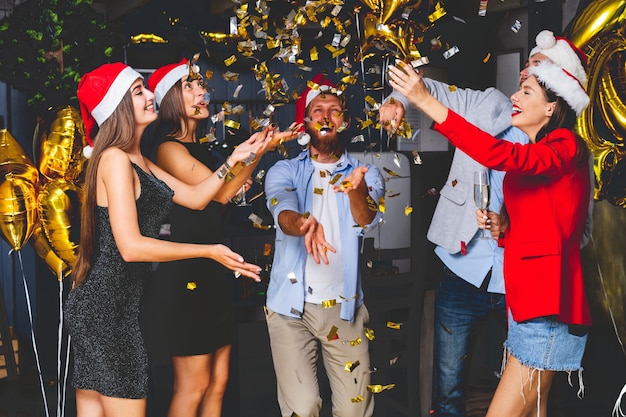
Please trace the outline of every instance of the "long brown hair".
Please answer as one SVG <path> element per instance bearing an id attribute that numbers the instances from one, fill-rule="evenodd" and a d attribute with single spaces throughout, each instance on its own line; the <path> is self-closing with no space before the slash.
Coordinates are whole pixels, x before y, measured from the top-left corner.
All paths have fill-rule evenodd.
<path id="1" fill-rule="evenodd" d="M 93 264 L 93 259 L 96 235 L 95 225 L 96 205 L 97 175 L 99 163 L 103 152 L 108 148 L 117 147 L 124 151 L 129 151 L 133 145 L 135 129 L 135 120 L 131 93 L 130 89 L 124 96 L 119 104 L 110 117 L 103 122 L 94 138 L 92 155 L 87 164 L 84 185 L 83 201 L 81 213 L 81 225 L 78 258 L 72 274 L 75 287 L 82 284 L 85 280 Z"/>
<path id="2" fill-rule="evenodd" d="M 158 127 L 166 126 L 169 130 L 166 134 L 169 136 L 176 138 L 181 138 L 187 135 L 189 128 L 182 93 L 182 83 L 179 79 L 164 96 L 159 107 L 159 111 L 157 123 Z M 183 120 L 181 123 L 181 117 Z"/>

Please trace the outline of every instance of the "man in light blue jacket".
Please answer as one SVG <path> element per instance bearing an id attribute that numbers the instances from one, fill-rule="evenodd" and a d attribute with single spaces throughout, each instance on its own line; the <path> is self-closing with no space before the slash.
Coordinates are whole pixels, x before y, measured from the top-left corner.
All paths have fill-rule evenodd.
<path id="1" fill-rule="evenodd" d="M 374 406 L 372 394 L 367 388 L 370 382 L 370 362 L 367 339 L 364 334 L 369 318 L 363 299 L 359 266 L 360 244 L 364 229 L 373 227 L 382 219 L 376 205 L 385 192 L 384 181 L 377 167 L 364 164 L 346 153 L 338 135 L 349 123 L 344 95 L 323 77 L 316 77 L 311 86 L 300 97 L 296 105 L 296 122 L 304 122 L 310 139 L 309 147 L 293 159 L 278 161 L 268 172 L 265 184 L 268 208 L 273 216 L 276 227 L 275 251 L 266 303 L 266 317 L 277 382 L 278 399 L 282 416 L 318 417 L 322 404 L 317 375 L 317 357 L 321 354 L 332 392 L 333 414 L 345 417 L 371 417 Z"/>

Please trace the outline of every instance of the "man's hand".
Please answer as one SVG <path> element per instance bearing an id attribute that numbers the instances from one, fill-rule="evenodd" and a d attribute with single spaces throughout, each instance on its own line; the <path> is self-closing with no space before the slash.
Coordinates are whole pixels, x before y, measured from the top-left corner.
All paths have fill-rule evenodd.
<path id="1" fill-rule="evenodd" d="M 327 254 L 327 250 L 336 253 L 336 249 L 326 241 L 322 224 L 317 221 L 314 217 L 309 215 L 304 221 L 299 230 L 304 234 L 305 246 L 308 254 L 312 254 L 316 263 L 319 264 L 321 258 L 325 264 L 329 264 Z"/>

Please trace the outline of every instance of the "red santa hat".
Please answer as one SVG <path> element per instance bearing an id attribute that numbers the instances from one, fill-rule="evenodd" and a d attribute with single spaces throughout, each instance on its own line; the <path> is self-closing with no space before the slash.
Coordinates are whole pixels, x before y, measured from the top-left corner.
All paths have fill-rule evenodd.
<path id="1" fill-rule="evenodd" d="M 533 75 L 550 90 L 566 101 L 569 106 L 574 110 L 578 117 L 589 103 L 590 100 L 583 85 L 584 80 L 580 80 L 564 68 L 548 60 L 543 60 L 536 65 L 529 67 L 528 71 L 529 75 Z"/>
<path id="2" fill-rule="evenodd" d="M 540 53 L 546 56 L 554 63 L 570 74 L 579 81 L 583 88 L 586 88 L 587 82 L 587 76 L 586 72 L 587 62 L 587 56 L 569 40 L 563 37 L 555 37 L 552 31 L 546 30 L 542 30 L 536 37 L 536 46 L 530 51 L 529 58 L 534 55 Z"/>
<path id="3" fill-rule="evenodd" d="M 317 74 L 312 80 L 307 83 L 307 87 L 298 98 L 296 102 L 296 107 L 295 122 L 304 124 L 304 120 L 306 115 L 306 109 L 313 99 L 322 93 L 329 93 L 338 96 L 344 92 L 340 90 L 333 84 L 322 74 Z M 304 126 L 299 131 L 305 131 Z"/>
<path id="4" fill-rule="evenodd" d="M 189 74 L 189 68 L 187 59 L 183 58 L 179 63 L 165 65 L 157 69 L 153 73 L 148 79 L 147 83 L 150 90 L 153 91 L 157 105 L 160 105 L 163 98 L 176 82 L 184 76 Z"/>
<path id="5" fill-rule="evenodd" d="M 90 72 L 83 75 L 78 85 L 77 96 L 80 105 L 81 115 L 85 129 L 86 139 L 88 144 L 83 151 L 87 158 L 91 156 L 92 140 L 92 133 L 96 124 L 99 126 L 110 117 L 130 88 L 134 81 L 144 77 L 132 68 L 122 62 L 117 62 L 103 65 Z"/>

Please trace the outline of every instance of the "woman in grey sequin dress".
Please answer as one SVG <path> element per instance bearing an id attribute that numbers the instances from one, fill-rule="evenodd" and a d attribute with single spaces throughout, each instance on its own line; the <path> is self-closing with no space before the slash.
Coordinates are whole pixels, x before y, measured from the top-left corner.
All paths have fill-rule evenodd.
<path id="1" fill-rule="evenodd" d="M 146 415 L 147 359 L 139 326 L 139 302 L 142 291 L 142 281 L 150 271 L 150 263 L 193 258 L 210 258 L 241 275 L 258 280 L 259 267 L 245 262 L 241 256 L 221 244 L 195 244 L 168 242 L 157 239 L 159 228 L 173 202 L 194 209 L 202 209 L 209 202 L 216 184 L 223 181 L 228 168 L 222 165 L 218 174 L 192 186 L 182 183 L 142 156 L 140 149 L 140 140 L 146 126 L 156 119 L 152 93 L 144 87 L 141 75 L 123 63 L 104 64 L 83 76 L 77 91 L 87 140 L 91 147 L 92 132 L 97 123 L 99 130 L 93 141 L 93 151 L 87 167 L 85 182 L 86 195 L 82 208 L 80 250 L 73 274 L 74 288 L 70 293 L 64 307 L 65 323 L 71 336 L 74 359 L 73 385 L 76 389 L 77 416 L 119 416 L 140 417 Z M 229 157 L 234 161 L 243 160 L 262 146 L 267 139 L 267 132 L 247 141 Z"/>

